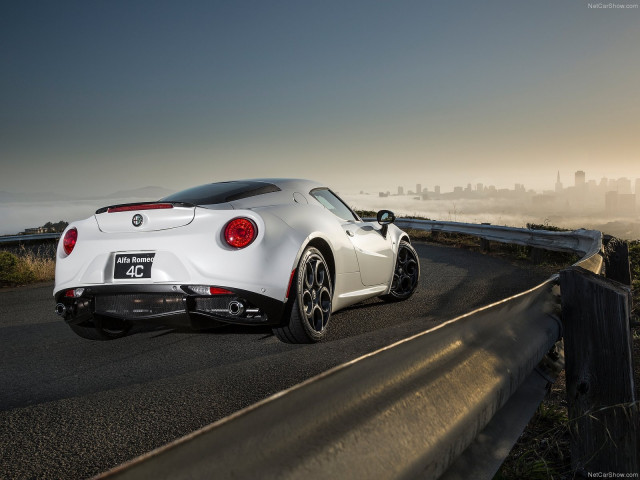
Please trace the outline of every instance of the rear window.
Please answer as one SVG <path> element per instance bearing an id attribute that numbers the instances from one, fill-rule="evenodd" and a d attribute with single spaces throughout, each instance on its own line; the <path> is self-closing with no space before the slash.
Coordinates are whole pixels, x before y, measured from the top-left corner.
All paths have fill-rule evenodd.
<path id="1" fill-rule="evenodd" d="M 195 187 L 178 192 L 163 198 L 158 201 L 165 202 L 178 202 L 189 203 L 195 205 L 206 205 L 224 203 L 259 195 L 269 193 L 280 191 L 280 188 L 275 185 L 263 182 L 245 181 L 212 183 Z"/>

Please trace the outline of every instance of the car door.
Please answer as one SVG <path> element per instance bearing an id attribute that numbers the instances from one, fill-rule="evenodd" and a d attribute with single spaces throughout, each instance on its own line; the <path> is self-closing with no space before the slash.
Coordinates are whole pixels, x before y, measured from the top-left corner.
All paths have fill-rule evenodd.
<path id="1" fill-rule="evenodd" d="M 356 221 L 344 223 L 343 228 L 354 246 L 360 269 L 361 277 L 364 286 L 369 286 L 389 283 L 392 276 L 393 266 L 393 253 L 390 236 L 383 237 L 379 227 L 375 228 L 374 224 L 368 222 Z"/>
<path id="2" fill-rule="evenodd" d="M 363 285 L 368 286 L 386 284 L 391 280 L 393 269 L 393 251 L 390 235 L 382 235 L 381 226 L 376 223 L 362 221 L 340 198 L 327 188 L 318 188 L 309 192 L 316 200 L 340 219 L 342 228 L 354 247 L 359 266 L 361 278 Z"/>

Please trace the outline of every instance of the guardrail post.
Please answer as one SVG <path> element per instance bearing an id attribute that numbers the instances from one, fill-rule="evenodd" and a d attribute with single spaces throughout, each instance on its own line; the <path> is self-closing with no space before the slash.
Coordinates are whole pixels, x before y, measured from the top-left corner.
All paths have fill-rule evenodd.
<path id="1" fill-rule="evenodd" d="M 573 469 L 578 472 L 595 474 L 600 472 L 635 473 L 640 469 L 638 435 L 640 419 L 639 406 L 635 399 L 630 326 L 630 289 L 620 283 L 598 276 L 579 267 L 572 267 L 560 272 L 566 367 L 566 384 L 571 436 L 571 460 Z"/>
<path id="2" fill-rule="evenodd" d="M 617 281 L 627 286 L 631 286 L 631 277 L 629 259 L 629 250 L 627 242 L 611 236 L 605 236 L 604 239 L 605 246 L 604 250 L 605 276 L 610 279 Z"/>
<path id="3" fill-rule="evenodd" d="M 532 247 L 531 252 L 531 260 L 534 264 L 538 265 L 542 263 L 544 260 L 546 251 L 543 249 L 536 247 Z"/>

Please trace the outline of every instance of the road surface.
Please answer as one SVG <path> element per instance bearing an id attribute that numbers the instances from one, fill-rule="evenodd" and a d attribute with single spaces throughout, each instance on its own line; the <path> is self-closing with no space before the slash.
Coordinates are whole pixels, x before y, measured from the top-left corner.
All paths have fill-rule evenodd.
<path id="1" fill-rule="evenodd" d="M 163 328 L 136 328 L 133 335 L 116 341 L 96 342 L 78 338 L 53 311 L 52 284 L 0 290 L 0 479 L 45 478 L 73 479 L 90 477 L 199 428 L 321 372 L 471 310 L 535 286 L 547 278 L 542 272 L 512 265 L 509 261 L 459 249 L 416 242 L 422 273 L 419 289 L 410 300 L 390 305 L 374 299 L 332 315 L 327 341 L 312 345 L 290 345 L 279 342 L 267 328 L 225 326 L 205 333 L 182 332 Z"/>

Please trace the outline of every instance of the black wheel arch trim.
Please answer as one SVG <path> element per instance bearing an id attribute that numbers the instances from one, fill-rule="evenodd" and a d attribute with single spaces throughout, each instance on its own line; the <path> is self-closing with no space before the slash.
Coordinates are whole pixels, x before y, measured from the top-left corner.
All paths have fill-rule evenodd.
<path id="1" fill-rule="evenodd" d="M 332 246 L 328 239 L 321 235 L 316 235 L 314 236 L 310 236 L 306 238 L 298 252 L 294 261 L 292 268 L 297 270 L 303 254 L 308 247 L 313 247 L 318 249 L 322 254 L 330 270 L 332 285 L 335 285 L 337 272 L 336 271 L 335 258 Z"/>

